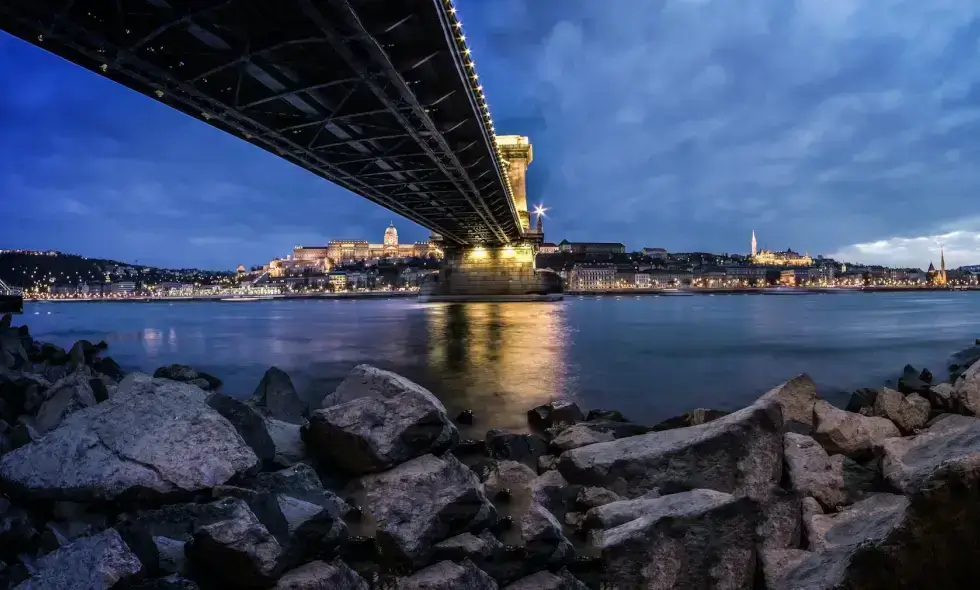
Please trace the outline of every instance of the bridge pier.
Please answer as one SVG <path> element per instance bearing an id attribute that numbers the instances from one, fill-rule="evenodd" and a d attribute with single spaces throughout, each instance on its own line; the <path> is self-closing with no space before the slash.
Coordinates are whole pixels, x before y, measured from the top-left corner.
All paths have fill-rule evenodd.
<path id="1" fill-rule="evenodd" d="M 556 273 L 548 269 L 535 269 L 536 244 L 524 243 L 519 245 L 496 247 L 472 246 L 448 246 L 444 248 L 443 268 L 421 287 L 420 300 L 427 301 L 521 300 L 545 300 L 558 298 L 562 290 L 561 278 Z"/>

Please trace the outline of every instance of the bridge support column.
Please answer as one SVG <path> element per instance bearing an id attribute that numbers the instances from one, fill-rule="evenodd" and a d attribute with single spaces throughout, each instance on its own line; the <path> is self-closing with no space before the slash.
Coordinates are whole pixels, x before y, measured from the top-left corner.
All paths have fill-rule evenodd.
<path id="1" fill-rule="evenodd" d="M 458 300 L 524 298 L 551 296 L 562 292 L 561 278 L 549 269 L 536 270 L 534 261 L 537 248 L 532 242 L 513 246 L 495 247 L 472 246 L 462 247 L 445 247 L 443 266 L 438 275 L 424 285 L 419 298 L 435 300 Z"/>

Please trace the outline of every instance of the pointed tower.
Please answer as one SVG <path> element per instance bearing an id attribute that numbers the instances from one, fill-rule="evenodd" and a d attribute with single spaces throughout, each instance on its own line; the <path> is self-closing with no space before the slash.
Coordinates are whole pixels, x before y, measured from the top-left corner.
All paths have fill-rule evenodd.
<path id="1" fill-rule="evenodd" d="M 939 275 L 941 284 L 944 285 L 947 283 L 947 279 L 945 262 L 944 255 L 944 249 L 941 245 L 941 254 Z"/>
<path id="2" fill-rule="evenodd" d="M 755 233 L 753 229 L 751 239 L 751 255 L 754 259 L 757 253 L 757 241 Z"/>

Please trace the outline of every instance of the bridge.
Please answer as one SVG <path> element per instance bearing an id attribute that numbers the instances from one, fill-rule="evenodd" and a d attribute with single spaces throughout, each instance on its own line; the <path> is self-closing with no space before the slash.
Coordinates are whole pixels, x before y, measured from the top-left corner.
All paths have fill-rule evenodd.
<path id="1" fill-rule="evenodd" d="M 9 287 L 4 281 L 0 280 L 0 313 L 4 313 L 13 312 L 18 313 L 22 311 L 23 307 L 23 299 L 21 290 Z"/>
<path id="2" fill-rule="evenodd" d="M 450 0 L 3 0 L 0 4 L 0 29 L 273 153 L 431 230 L 448 254 L 442 290 L 454 283 L 472 289 L 506 292 L 534 291 L 541 276 L 533 270 L 533 254 L 542 237 L 529 224 L 524 176 L 533 154 L 527 137 L 497 135 L 483 89 L 455 8 Z M 487 279 L 506 269 L 506 281 Z"/>

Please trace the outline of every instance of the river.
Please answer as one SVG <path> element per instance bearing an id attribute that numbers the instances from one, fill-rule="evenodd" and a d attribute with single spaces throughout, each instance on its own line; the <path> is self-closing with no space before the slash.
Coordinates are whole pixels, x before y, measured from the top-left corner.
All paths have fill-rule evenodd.
<path id="1" fill-rule="evenodd" d="M 896 379 L 907 362 L 946 377 L 947 356 L 972 344 L 980 334 L 980 292 L 819 294 L 792 296 L 731 295 L 680 297 L 629 296 L 571 297 L 560 303 L 461 304 L 420 304 L 412 300 L 288 300 L 241 303 L 211 302 L 147 303 L 29 303 L 19 321 L 28 323 L 35 338 L 68 347 L 77 339 L 109 342 L 109 354 L 126 369 L 150 371 L 167 363 L 189 364 L 224 379 L 226 394 L 249 396 L 266 368 L 275 365 L 290 373 L 302 396 L 314 402 L 332 390 L 353 366 L 365 362 L 402 373 L 433 391 L 454 413 L 471 408 L 478 419 L 475 428 L 525 428 L 525 410 L 556 397 L 573 398 L 585 408 L 616 408 L 637 422 L 652 423 L 700 406 L 728 410 L 741 407 L 774 385 L 800 372 L 809 372 L 830 402 L 845 403 L 847 391 Z"/>

